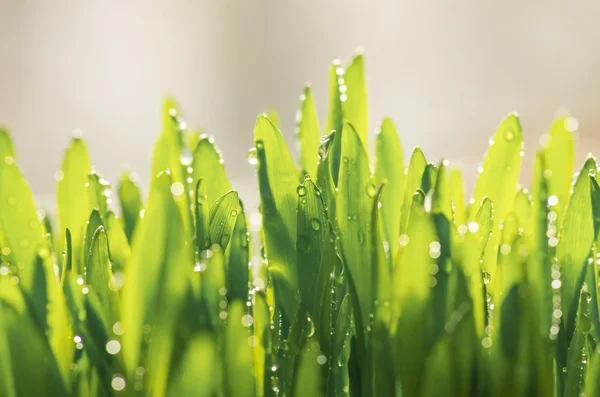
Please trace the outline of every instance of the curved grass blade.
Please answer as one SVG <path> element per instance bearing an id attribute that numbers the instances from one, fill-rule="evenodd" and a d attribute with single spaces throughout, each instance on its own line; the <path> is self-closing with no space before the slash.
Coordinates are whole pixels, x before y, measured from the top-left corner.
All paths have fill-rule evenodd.
<path id="1" fill-rule="evenodd" d="M 487 311 L 484 300 L 485 294 L 483 280 L 484 277 L 489 279 L 489 274 L 485 275 L 482 274 L 481 261 L 490 238 L 490 233 L 493 227 L 492 214 L 492 202 L 486 197 L 482 201 L 473 222 L 469 223 L 466 231 L 463 252 L 463 270 L 469 284 L 470 293 L 473 300 L 473 312 L 478 336 L 483 337 L 486 324 Z"/>
<path id="2" fill-rule="evenodd" d="M 435 187 L 432 194 L 431 207 L 432 214 L 440 214 L 444 216 L 448 222 L 453 223 L 453 212 L 452 191 L 449 179 L 447 173 L 447 161 L 443 160 L 437 168 Z"/>
<path id="3" fill-rule="evenodd" d="M 204 179 L 206 199 L 210 209 L 220 197 L 232 190 L 231 185 L 225 171 L 221 154 L 214 144 L 214 138 L 203 137 L 199 142 L 193 154 L 192 171 L 191 176 L 196 183 L 199 179 Z"/>
<path id="4" fill-rule="evenodd" d="M 331 151 L 335 137 L 338 133 L 333 132 L 322 139 L 319 149 L 319 156 L 320 160 L 318 165 L 316 182 L 320 189 L 324 201 L 328 208 L 328 212 L 331 218 L 335 218 L 336 209 L 335 190 L 335 185 L 331 173 L 330 160 L 331 162 Z"/>
<path id="5" fill-rule="evenodd" d="M 134 231 L 140 219 L 140 212 L 143 207 L 140 189 L 133 174 L 129 172 L 124 172 L 118 184 L 118 193 L 125 233 L 130 244 L 132 241 Z"/>
<path id="6" fill-rule="evenodd" d="M 17 280 L 23 291 L 32 296 L 34 301 L 48 303 L 40 308 L 48 328 L 41 330 L 47 338 L 57 361 L 62 374 L 66 378 L 71 360 L 72 346 L 67 339 L 69 334 L 66 313 L 56 274 L 51 260 L 49 245 L 44 237 L 43 228 L 37 215 L 37 211 L 31 191 L 16 164 L 5 159 L 0 165 L 0 203 L 6 203 L 0 206 L 0 228 L 4 233 L 4 250 L 10 250 L 11 263 L 18 268 Z M 39 286 L 40 279 L 45 286 L 42 292 Z"/>
<path id="7" fill-rule="evenodd" d="M 451 195 L 453 206 L 453 219 L 456 226 L 462 225 L 466 223 L 465 203 L 464 196 L 464 185 L 462 175 L 460 169 L 454 168 L 450 173 L 450 181 Z"/>
<path id="8" fill-rule="evenodd" d="M 376 141 L 376 162 L 374 180 L 379 184 L 386 182 L 386 186 L 382 193 L 380 200 L 382 207 L 381 209 L 384 228 L 384 239 L 388 242 L 389 246 L 390 258 L 396 258 L 398 249 L 398 239 L 400 227 L 401 209 L 401 204 L 397 199 L 403 196 L 405 181 L 405 173 L 404 157 L 398 134 L 395 126 L 390 118 L 385 118 L 382 123 Z"/>
<path id="9" fill-rule="evenodd" d="M 86 273 L 86 281 L 92 293 L 97 295 L 100 306 L 101 312 L 106 323 L 112 325 L 118 320 L 119 300 L 119 294 L 108 286 L 115 282 L 112 280 L 113 276 L 110 263 L 108 249 L 108 239 L 107 234 L 103 227 L 99 226 L 96 230 L 93 236 L 89 256 L 88 267 Z"/>
<path id="10" fill-rule="evenodd" d="M 131 258 L 126 268 L 126 277 L 128 281 L 123 291 L 123 315 L 122 320 L 124 332 L 123 339 L 123 358 L 128 373 L 133 374 L 135 368 L 140 365 L 144 324 L 162 323 L 160 328 L 165 330 L 165 351 L 171 348 L 169 341 L 175 326 L 176 314 L 182 306 L 189 285 L 187 275 L 193 267 L 191 252 L 185 241 L 184 225 L 172 196 L 171 189 L 172 181 L 168 173 L 162 173 L 153 181 L 145 215 L 133 242 Z M 168 368 L 169 357 L 161 356 L 162 366 Z"/>
<path id="11" fill-rule="evenodd" d="M 209 213 L 210 207 L 207 201 L 206 184 L 202 178 L 197 181 L 195 192 L 195 210 L 194 208 L 195 216 L 195 242 L 196 250 L 200 252 L 210 247 Z"/>
<path id="12" fill-rule="evenodd" d="M 363 391 L 368 395 L 393 395 L 395 391 L 390 329 L 391 313 L 390 305 L 392 300 L 393 290 L 391 280 L 390 267 L 386 258 L 383 246 L 383 224 L 379 212 L 379 203 L 385 187 L 381 185 L 376 194 L 372 211 L 371 225 L 372 229 L 372 274 L 374 297 L 374 310 L 371 323 L 367 326 L 371 328 L 368 337 L 368 358 L 366 375 L 364 385 L 367 389 Z"/>
<path id="13" fill-rule="evenodd" d="M 523 141 L 522 129 L 518 117 L 515 113 L 510 113 L 501 123 L 496 132 L 483 163 L 483 171 L 479 174 L 474 193 L 474 202 L 478 203 L 486 196 L 490 198 L 494 204 L 494 231 L 486 248 L 483 265 L 483 270 L 489 274 L 492 280 L 487 287 L 493 293 L 497 254 L 499 247 L 500 233 L 494 233 L 512 206 L 519 176 L 522 157 Z M 474 218 L 475 214 L 472 210 L 468 217 L 471 222 Z"/>
<path id="14" fill-rule="evenodd" d="M 532 225 L 530 235 L 530 252 L 527 266 L 528 282 L 532 292 L 533 306 L 539 315 L 540 337 L 547 336 L 551 326 L 552 318 L 552 294 L 551 284 L 552 280 L 551 275 L 550 257 L 548 247 L 548 239 L 547 235 L 548 225 L 548 212 L 547 207 L 548 193 L 547 182 L 543 175 L 545 168 L 543 153 L 538 153 L 535 159 L 532 194 Z"/>
<path id="15" fill-rule="evenodd" d="M 91 211 L 89 207 L 88 189 L 86 185 L 88 182 L 88 174 L 91 170 L 90 162 L 87 149 L 85 143 L 80 138 L 74 138 L 71 143 L 65 154 L 61 169 L 57 187 L 58 213 L 60 224 L 60 242 L 64 242 L 64 232 L 67 228 L 71 231 L 73 254 L 74 267 L 77 269 L 83 269 L 85 226 Z"/>
<path id="16" fill-rule="evenodd" d="M 329 263 L 322 263 L 322 256 L 328 233 L 328 220 L 320 190 L 308 177 L 298 188 L 298 209 L 297 216 L 298 238 L 297 243 L 298 267 L 297 271 L 302 303 L 312 318 L 318 321 L 319 317 L 318 312 L 322 304 L 326 286 L 329 280 Z"/>
<path id="17" fill-rule="evenodd" d="M 116 218 L 115 214 L 111 211 L 109 211 L 106 218 L 106 229 L 110 251 L 110 257 L 112 264 L 112 268 L 114 272 L 123 271 L 126 263 L 129 259 L 131 252 L 130 246 L 126 235 L 123 228 L 122 219 Z"/>
<path id="18" fill-rule="evenodd" d="M 566 378 L 564 397 L 579 397 L 584 390 L 584 380 L 586 377 L 588 357 L 593 353 L 587 351 L 586 342 L 587 336 L 591 329 L 592 325 L 589 316 L 589 309 L 588 305 L 589 293 L 583 288 L 580 296 L 576 323 L 573 337 L 570 343 L 567 357 Z"/>
<path id="19" fill-rule="evenodd" d="M 250 244 L 246 218 L 242 202 L 240 200 L 238 209 L 238 213 L 230 242 L 229 256 L 227 274 L 227 297 L 230 301 L 234 299 L 245 300 L 248 295 L 248 285 L 250 278 L 250 271 L 249 267 L 250 255 Z"/>
<path id="20" fill-rule="evenodd" d="M 97 173 L 95 169 L 92 169 L 88 175 L 88 182 L 86 186 L 88 189 L 88 197 L 90 201 L 90 205 L 89 206 L 90 210 L 97 210 L 102 218 L 105 219 L 108 211 L 108 201 L 111 196 L 111 188 L 109 183 L 101 175 Z"/>
<path id="21" fill-rule="evenodd" d="M 330 162 L 330 169 L 333 182 L 337 187 L 339 170 L 341 159 L 341 136 L 343 125 L 342 103 L 340 99 L 340 81 L 344 83 L 343 76 L 344 70 L 339 60 L 335 60 L 330 67 L 329 80 L 329 108 L 327 124 L 325 134 L 329 134 L 333 131 L 337 132 L 333 137 L 333 143 L 331 147 Z"/>
<path id="22" fill-rule="evenodd" d="M 353 126 L 365 149 L 368 145 L 367 137 L 368 131 L 367 106 L 367 97 L 364 66 L 364 58 L 361 53 L 357 53 L 353 58 L 347 67 L 343 76 L 344 82 L 340 86 L 340 97 L 344 118 L 347 122 Z"/>
<path id="23" fill-rule="evenodd" d="M 240 210 L 238 193 L 233 190 L 224 195 L 216 201 L 210 212 L 209 218 L 210 230 L 209 234 L 211 243 L 220 245 L 224 252 L 227 247 L 232 235 L 238 214 Z"/>
<path id="24" fill-rule="evenodd" d="M 567 327 L 567 341 L 569 341 L 575 326 L 575 317 L 577 310 L 577 297 L 582 285 L 588 258 L 594 239 L 594 231 L 589 174 L 596 174 L 596 161 L 592 158 L 588 158 L 577 178 L 573 187 L 573 192 L 565 209 L 565 215 L 558 244 L 555 237 L 550 237 L 547 243 L 551 246 L 556 246 L 556 255 L 561 272 L 561 284 L 563 315 L 563 319 Z"/>
<path id="25" fill-rule="evenodd" d="M 401 210 L 400 227 L 400 235 L 405 233 L 413 200 L 413 195 L 421 186 L 423 174 L 424 173 L 427 162 L 420 148 L 416 147 L 412 153 L 408 168 L 403 195 Z M 394 262 L 397 260 L 394 257 Z"/>
<path id="26" fill-rule="evenodd" d="M 557 214 L 557 226 L 559 227 L 562 223 L 563 212 L 570 196 L 569 192 L 571 185 L 571 178 L 573 174 L 574 160 L 574 149 L 573 134 L 575 131 L 572 124 L 573 117 L 565 116 L 555 120 L 551 128 L 544 146 L 543 152 L 546 159 L 544 173 L 547 178 L 548 190 L 548 196 L 557 196 L 558 200 L 554 210 Z"/>
<path id="27" fill-rule="evenodd" d="M 371 231 L 368 226 L 371 216 L 376 190 L 371 179 L 368 159 L 361 141 L 358 135 L 350 124 L 344 124 L 342 136 L 342 157 L 338 185 L 336 214 L 344 260 L 349 272 L 350 281 L 355 293 L 354 300 L 359 305 L 354 307 L 355 317 L 359 334 L 369 322 L 369 314 L 372 313 L 373 301 L 371 259 Z"/>
<path id="28" fill-rule="evenodd" d="M 300 167 L 311 177 L 316 178 L 317 166 L 319 158 L 318 156 L 320 140 L 320 129 L 318 121 L 314 102 L 310 86 L 306 86 L 301 97 L 301 106 L 297 116 L 298 140 L 300 144 Z"/>
<path id="29" fill-rule="evenodd" d="M 294 316 L 297 304 L 293 297 L 298 288 L 296 264 L 296 251 L 295 246 L 297 230 L 296 207 L 296 190 L 298 183 L 298 173 L 281 134 L 272 122 L 262 114 L 257 120 L 254 131 L 258 162 L 257 166 L 259 187 L 262 206 L 264 241 L 265 248 L 269 262 L 269 272 L 274 280 L 277 300 L 281 305 L 287 317 L 291 321 Z"/>
<path id="30" fill-rule="evenodd" d="M 190 209 L 190 203 L 189 196 L 186 192 L 187 176 L 187 169 L 192 163 L 193 157 L 191 152 L 184 142 L 183 134 L 186 124 L 176 103 L 172 98 L 167 98 L 163 105 L 163 130 L 158 142 L 155 151 L 156 158 L 154 160 L 152 177 L 163 171 L 169 169 L 173 185 L 173 196 L 178 207 L 186 230 L 192 236 L 192 215 Z"/>

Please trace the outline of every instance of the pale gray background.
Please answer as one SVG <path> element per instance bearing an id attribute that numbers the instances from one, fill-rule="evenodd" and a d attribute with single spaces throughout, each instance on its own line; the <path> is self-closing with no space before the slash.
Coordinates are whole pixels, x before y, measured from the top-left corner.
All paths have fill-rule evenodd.
<path id="1" fill-rule="evenodd" d="M 256 115 L 272 106 L 280 111 L 285 137 L 293 142 L 294 115 L 304 82 L 312 81 L 322 123 L 326 115 L 328 66 L 334 57 L 346 58 L 358 44 L 365 46 L 371 128 L 386 114 L 396 120 L 406 151 L 419 144 L 431 161 L 444 155 L 464 167 L 471 184 L 492 132 L 508 111 L 516 110 L 521 114 L 526 136 L 527 167 L 538 140 L 559 108 L 567 106 L 580 122 L 579 163 L 586 151 L 600 152 L 598 100 L 600 96 L 600 2 L 591 0 L 417 1 L 273 1 L 45 0 L 0 0 L 0 119 L 11 128 L 20 165 L 38 198 L 54 194 L 54 175 L 74 127 L 83 129 L 95 167 L 113 182 L 125 163 L 141 174 L 144 184 L 148 182 L 152 149 L 160 128 L 160 103 L 166 93 L 176 95 L 190 124 L 214 135 L 224 154 L 228 173 L 244 196 L 253 196 L 254 171 L 246 161 L 246 152 L 252 145 L 252 129 Z"/>

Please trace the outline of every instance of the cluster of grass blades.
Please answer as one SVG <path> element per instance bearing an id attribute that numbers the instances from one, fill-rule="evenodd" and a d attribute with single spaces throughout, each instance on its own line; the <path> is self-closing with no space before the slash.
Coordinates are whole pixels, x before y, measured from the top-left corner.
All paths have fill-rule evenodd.
<path id="1" fill-rule="evenodd" d="M 411 153 L 407 168 L 396 128 L 389 118 L 381 123 L 374 156 L 367 151 L 367 115 L 363 57 L 357 54 L 346 67 L 336 62 L 331 67 L 329 110 L 325 129 L 318 123 L 310 88 L 305 88 L 298 117 L 299 165 L 295 163 L 276 124 L 264 114 L 257 118 L 249 160 L 256 168 L 261 201 L 262 224 L 246 213 L 238 194 L 231 186 L 213 140 L 188 130 L 174 102 L 164 103 L 164 129 L 156 146 L 148 198 L 144 201 L 134 178 L 125 173 L 115 190 L 92 168 L 84 142 L 76 137 L 66 152 L 58 178 L 58 217 L 53 223 L 37 209 L 31 192 L 19 170 L 7 130 L 0 131 L 0 396 L 394 396 L 600 396 L 598 269 L 600 264 L 600 190 L 596 178 L 597 162 L 590 156 L 572 181 L 574 118 L 557 118 L 536 157 L 530 190 L 518 186 L 523 144 L 520 120 L 512 113 L 501 122 L 484 159 L 472 198 L 465 201 L 460 170 L 450 169 L 447 162 L 429 163 L 418 148 Z M 119 202 L 121 218 L 111 210 Z"/>

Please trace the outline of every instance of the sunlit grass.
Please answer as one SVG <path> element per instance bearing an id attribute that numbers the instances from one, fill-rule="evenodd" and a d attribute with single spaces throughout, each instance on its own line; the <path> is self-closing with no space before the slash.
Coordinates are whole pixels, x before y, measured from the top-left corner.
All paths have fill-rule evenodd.
<path id="1" fill-rule="evenodd" d="M 74 137 L 57 174 L 57 218 L 40 217 L 30 190 L 19 170 L 7 129 L 0 131 L 0 396 L 406 396 L 596 396 L 600 387 L 598 273 L 600 262 L 600 189 L 596 181 L 597 163 L 590 155 L 579 173 L 573 175 L 575 118 L 563 115 L 555 120 L 536 156 L 530 189 L 518 185 L 523 151 L 523 131 L 517 114 L 510 114 L 501 121 L 481 165 L 473 194 L 465 197 L 461 173 L 448 162 L 430 163 L 419 148 L 405 154 L 399 139 L 403 132 L 388 118 L 380 124 L 375 148 L 368 150 L 368 119 L 363 56 L 355 55 L 346 67 L 335 61 L 330 68 L 329 111 L 323 129 L 319 124 L 310 87 L 304 88 L 298 115 L 299 165 L 293 159 L 273 117 L 258 116 L 248 161 L 256 170 L 261 201 L 259 216 L 254 208 L 245 208 L 229 181 L 213 139 L 191 132 L 173 100 L 165 101 L 162 133 L 154 151 L 151 183 L 147 197 L 141 194 L 135 176 L 125 172 L 115 190 L 92 166 L 84 140 Z"/>

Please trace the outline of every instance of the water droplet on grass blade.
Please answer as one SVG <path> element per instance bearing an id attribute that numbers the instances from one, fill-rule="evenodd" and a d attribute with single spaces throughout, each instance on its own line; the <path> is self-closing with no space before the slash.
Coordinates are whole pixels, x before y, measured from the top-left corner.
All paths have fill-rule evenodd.
<path id="1" fill-rule="evenodd" d="M 311 221 L 311 228 L 315 231 L 319 231 L 321 228 L 321 224 L 320 220 L 316 218 L 312 218 Z"/>
<path id="2" fill-rule="evenodd" d="M 366 187 L 367 195 L 372 198 L 377 194 L 377 189 L 375 185 L 371 182 L 369 182 Z"/>
<path id="3" fill-rule="evenodd" d="M 303 185 L 299 185 L 297 188 L 296 193 L 297 191 L 298 196 L 302 197 L 306 195 L 307 192 L 305 186 Z"/>

